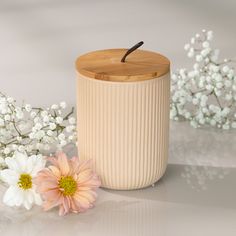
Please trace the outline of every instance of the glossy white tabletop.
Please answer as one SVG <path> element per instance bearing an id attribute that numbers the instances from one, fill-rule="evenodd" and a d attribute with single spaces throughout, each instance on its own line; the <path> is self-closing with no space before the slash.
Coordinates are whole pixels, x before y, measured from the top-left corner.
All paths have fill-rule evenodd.
<path id="1" fill-rule="evenodd" d="M 236 201 L 235 203 L 236 190 L 235 185 L 236 173 L 236 169 L 202 168 L 204 167 L 193 168 L 192 172 L 197 171 L 203 175 L 207 172 L 216 173 L 215 177 L 209 178 L 203 183 L 197 182 L 195 176 L 187 166 L 170 164 L 164 177 L 155 186 L 136 191 L 110 191 L 103 189 L 99 189 L 99 198 L 96 204 L 96 207 L 82 214 L 77 215 L 73 214 L 63 217 L 59 217 L 56 210 L 49 212 L 43 212 L 37 207 L 30 211 L 12 209 L 2 206 L 0 212 L 0 233 L 5 236 L 12 235 L 23 236 L 45 235 L 43 236 L 59 235 L 108 236 L 112 235 L 133 236 L 145 235 L 178 236 L 182 236 L 186 235 L 191 236 L 208 235 L 221 236 L 225 235 L 230 236 L 236 235 Z"/>

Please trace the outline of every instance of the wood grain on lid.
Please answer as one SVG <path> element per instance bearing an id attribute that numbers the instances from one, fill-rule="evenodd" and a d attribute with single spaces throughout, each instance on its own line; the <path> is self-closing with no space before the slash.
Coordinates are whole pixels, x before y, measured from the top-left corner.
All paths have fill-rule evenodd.
<path id="1" fill-rule="evenodd" d="M 85 76 L 96 79 L 101 80 L 121 82 L 140 81 L 160 77 L 164 75 L 169 72 L 170 68 L 170 63 L 168 59 L 162 55 L 154 52 L 142 50 L 137 50 L 128 55 L 125 62 L 121 62 L 121 59 L 125 53 L 126 53 L 127 49 L 110 49 L 106 50 L 103 50 L 91 52 L 81 56 L 77 59 L 76 64 L 76 68 L 79 73 Z"/>

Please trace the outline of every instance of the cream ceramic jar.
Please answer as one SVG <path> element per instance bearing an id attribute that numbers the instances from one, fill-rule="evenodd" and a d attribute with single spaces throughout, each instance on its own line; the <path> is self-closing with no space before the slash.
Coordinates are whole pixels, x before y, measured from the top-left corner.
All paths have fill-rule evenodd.
<path id="1" fill-rule="evenodd" d="M 127 49 L 111 49 L 107 50 L 95 51 L 79 57 L 76 62 L 77 78 L 77 101 L 78 135 L 78 144 L 79 158 L 84 159 L 92 159 L 94 162 L 95 170 L 100 177 L 102 182 L 102 187 L 121 190 L 138 189 L 151 185 L 160 179 L 163 175 L 167 166 L 169 135 L 169 108 L 170 86 L 170 63 L 167 58 L 157 53 L 143 50 L 137 50 L 127 56 L 126 62 L 121 62 L 121 59 L 127 51 Z"/>

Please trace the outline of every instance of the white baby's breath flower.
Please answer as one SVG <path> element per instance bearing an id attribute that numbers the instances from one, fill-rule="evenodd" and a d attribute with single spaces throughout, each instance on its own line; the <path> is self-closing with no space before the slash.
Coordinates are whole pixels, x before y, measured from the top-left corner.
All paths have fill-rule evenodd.
<path id="1" fill-rule="evenodd" d="M 213 118 L 210 122 L 210 123 L 211 126 L 215 126 L 216 124 L 216 122 Z"/>
<path id="2" fill-rule="evenodd" d="M 68 121 L 70 121 L 68 122 L 73 125 L 77 122 L 76 121 L 74 117 L 70 117 Z"/>
<path id="3" fill-rule="evenodd" d="M 190 48 L 190 44 L 185 44 L 184 46 L 184 50 L 186 50 L 186 51 Z"/>
<path id="4" fill-rule="evenodd" d="M 218 97 L 220 97 L 222 94 L 221 90 L 219 90 L 215 89 L 215 95 Z M 221 88 L 222 88 L 222 87 L 221 86 Z"/>
<path id="5" fill-rule="evenodd" d="M 193 121 L 190 121 L 190 123 L 192 127 L 197 128 L 198 126 L 197 122 L 195 120 L 191 120 Z"/>
<path id="6" fill-rule="evenodd" d="M 65 140 L 65 134 L 61 133 L 58 135 L 58 139 L 61 140 Z"/>
<path id="7" fill-rule="evenodd" d="M 1 117 L 0 120 L 0 126 L 4 126 L 4 121 Z"/>
<path id="8" fill-rule="evenodd" d="M 36 111 L 35 113 L 34 111 L 30 113 L 30 115 L 33 119 L 36 115 Z"/>
<path id="9" fill-rule="evenodd" d="M 32 109 L 31 105 L 29 104 L 25 104 L 25 110 L 28 112 L 30 112 Z"/>
<path id="10" fill-rule="evenodd" d="M 223 86 L 224 85 L 220 82 L 216 83 L 216 85 L 217 88 L 222 88 Z"/>
<path id="11" fill-rule="evenodd" d="M 35 117 L 33 121 L 34 121 L 35 125 L 37 123 L 39 123 L 41 122 L 41 118 L 39 117 Z"/>
<path id="12" fill-rule="evenodd" d="M 33 150 L 33 146 L 31 145 L 27 145 L 26 148 L 25 148 L 28 153 L 29 153 Z"/>
<path id="13" fill-rule="evenodd" d="M 16 113 L 16 117 L 19 119 L 23 119 L 24 118 L 24 114 L 21 110 L 17 110 Z"/>
<path id="14" fill-rule="evenodd" d="M 230 69 L 228 65 L 226 65 L 222 67 L 222 72 L 227 73 Z"/>
<path id="15" fill-rule="evenodd" d="M 65 103 L 64 101 L 60 103 L 60 107 L 63 109 L 65 109 L 67 105 L 66 106 L 66 101 Z"/>
<path id="16" fill-rule="evenodd" d="M 197 62 L 201 62 L 203 59 L 202 55 L 196 55 L 196 60 Z"/>
<path id="17" fill-rule="evenodd" d="M 225 86 L 229 88 L 230 87 L 232 86 L 232 82 L 229 80 L 225 80 L 224 85 L 225 83 Z"/>
<path id="18" fill-rule="evenodd" d="M 11 120 L 11 116 L 8 114 L 4 116 L 4 120 L 6 121 L 10 121 Z"/>
<path id="19" fill-rule="evenodd" d="M 3 157 L 1 155 L 0 157 L 0 163 L 1 167 L 3 165 L 5 165 L 5 161 Z M 0 177 L 1 179 L 1 175 Z"/>
<path id="20" fill-rule="evenodd" d="M 7 100 L 9 103 L 13 103 L 14 101 L 15 100 L 11 97 L 8 97 Z"/>
<path id="21" fill-rule="evenodd" d="M 207 34 L 207 40 L 211 41 L 213 38 L 213 32 L 212 31 L 208 31 Z"/>
<path id="22" fill-rule="evenodd" d="M 21 144 L 18 148 L 18 151 L 22 153 L 25 151 L 25 147 L 22 145 Z"/>
<path id="23" fill-rule="evenodd" d="M 10 152 L 10 150 L 7 146 L 4 150 L 4 154 L 8 155 Z"/>
<path id="24" fill-rule="evenodd" d="M 72 135 L 71 134 L 68 138 L 68 139 L 70 142 L 74 140 L 74 136 Z"/>
<path id="25" fill-rule="evenodd" d="M 13 157 L 8 157 L 4 160 L 9 168 L 0 172 L 1 178 L 3 181 L 9 185 L 9 187 L 5 193 L 3 199 L 3 203 L 9 206 L 24 206 L 28 211 L 35 204 L 39 205 L 43 204 L 40 196 L 35 190 L 35 186 L 33 182 L 33 178 L 36 177 L 37 173 L 44 168 L 46 163 L 45 159 L 41 156 L 33 155 L 28 157 L 27 155 L 22 153 L 16 152 Z"/>
<path id="26" fill-rule="evenodd" d="M 53 104 L 51 107 L 52 110 L 54 110 L 58 109 L 58 105 L 57 104 Z"/>
<path id="27" fill-rule="evenodd" d="M 211 84 L 207 84 L 209 85 L 206 85 L 206 89 L 210 91 L 211 89 L 212 91 L 213 87 Z"/>
<path id="28" fill-rule="evenodd" d="M 230 94 L 226 94 L 225 96 L 225 100 L 230 101 L 232 99 L 232 95 Z"/>
<path id="29" fill-rule="evenodd" d="M 232 122 L 232 126 L 231 124 L 232 128 L 236 129 L 236 122 Z"/>
<path id="30" fill-rule="evenodd" d="M 20 142 L 22 141 L 22 137 L 21 136 L 17 136 L 16 139 L 19 143 Z"/>
<path id="31" fill-rule="evenodd" d="M 67 143 L 67 141 L 65 140 L 60 140 L 60 144 L 62 147 L 66 145 Z"/>
<path id="32" fill-rule="evenodd" d="M 57 117 L 56 118 L 56 122 L 57 124 L 61 124 L 63 122 L 63 118 L 59 116 Z"/>
<path id="33" fill-rule="evenodd" d="M 69 133 L 73 131 L 74 130 L 74 126 L 72 125 L 70 125 L 66 127 L 66 131 Z"/>
<path id="34" fill-rule="evenodd" d="M 47 133 L 48 136 L 53 136 L 54 132 L 52 130 L 48 130 Z"/>
<path id="35" fill-rule="evenodd" d="M 191 116 L 190 112 L 186 112 L 184 116 L 185 116 L 186 119 L 189 119 Z"/>
<path id="36" fill-rule="evenodd" d="M 44 116 L 43 118 L 43 122 L 46 123 L 48 123 L 50 120 L 49 116 Z"/>
<path id="37" fill-rule="evenodd" d="M 56 124 L 51 122 L 50 124 L 49 122 L 49 126 L 50 130 L 52 130 L 56 129 L 57 125 Z"/>
<path id="38" fill-rule="evenodd" d="M 194 51 L 189 51 L 187 55 L 190 59 L 191 58 L 194 56 Z"/>
<path id="39" fill-rule="evenodd" d="M 45 131 L 43 130 L 39 130 L 39 131 L 35 133 L 34 138 L 38 140 L 40 140 L 44 137 L 45 133 Z"/>
<path id="40" fill-rule="evenodd" d="M 210 45 L 208 41 L 204 41 L 202 44 L 203 48 L 209 48 Z"/>
<path id="41" fill-rule="evenodd" d="M 42 128 L 42 124 L 40 123 L 36 123 L 35 126 L 34 126 L 36 130 L 40 130 Z"/>
<path id="42" fill-rule="evenodd" d="M 193 36 L 190 41 L 191 41 L 191 44 L 194 44 L 196 40 L 195 39 Z"/>
<path id="43" fill-rule="evenodd" d="M 43 117 L 48 116 L 48 112 L 44 110 L 44 111 L 41 112 L 41 116 Z"/>
<path id="44" fill-rule="evenodd" d="M 222 127 L 223 129 L 228 130 L 230 128 L 229 124 L 224 124 Z"/>
<path id="45" fill-rule="evenodd" d="M 174 82 L 177 81 L 178 77 L 176 74 L 172 74 L 172 76 L 171 77 Z"/>
<path id="46" fill-rule="evenodd" d="M 201 51 L 201 55 L 205 58 L 205 62 L 208 63 L 209 61 L 209 59 L 204 57 L 208 57 L 206 56 L 210 53 L 210 49 L 209 48 L 205 48 L 205 49 Z"/>
<path id="47" fill-rule="evenodd" d="M 43 149 L 47 151 L 48 150 L 50 150 L 50 146 L 47 144 L 45 144 L 43 148 Z"/>
<path id="48" fill-rule="evenodd" d="M 170 118 L 173 119 L 177 114 L 177 112 L 175 107 L 173 107 L 170 111 Z"/>

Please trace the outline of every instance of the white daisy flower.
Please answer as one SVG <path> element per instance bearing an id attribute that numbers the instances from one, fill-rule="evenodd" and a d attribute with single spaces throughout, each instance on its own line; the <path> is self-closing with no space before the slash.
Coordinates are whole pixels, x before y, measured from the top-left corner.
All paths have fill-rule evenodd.
<path id="1" fill-rule="evenodd" d="M 45 167 L 46 161 L 41 155 L 33 155 L 28 157 L 27 155 L 17 151 L 13 157 L 6 157 L 5 162 L 9 169 L 2 170 L 0 173 L 1 179 L 9 185 L 9 187 L 5 193 L 3 199 L 3 203 L 9 206 L 24 206 L 28 211 L 34 204 L 41 205 L 42 201 L 40 195 L 35 191 L 36 187 L 33 182 L 34 177 L 36 177 L 37 173 Z"/>

